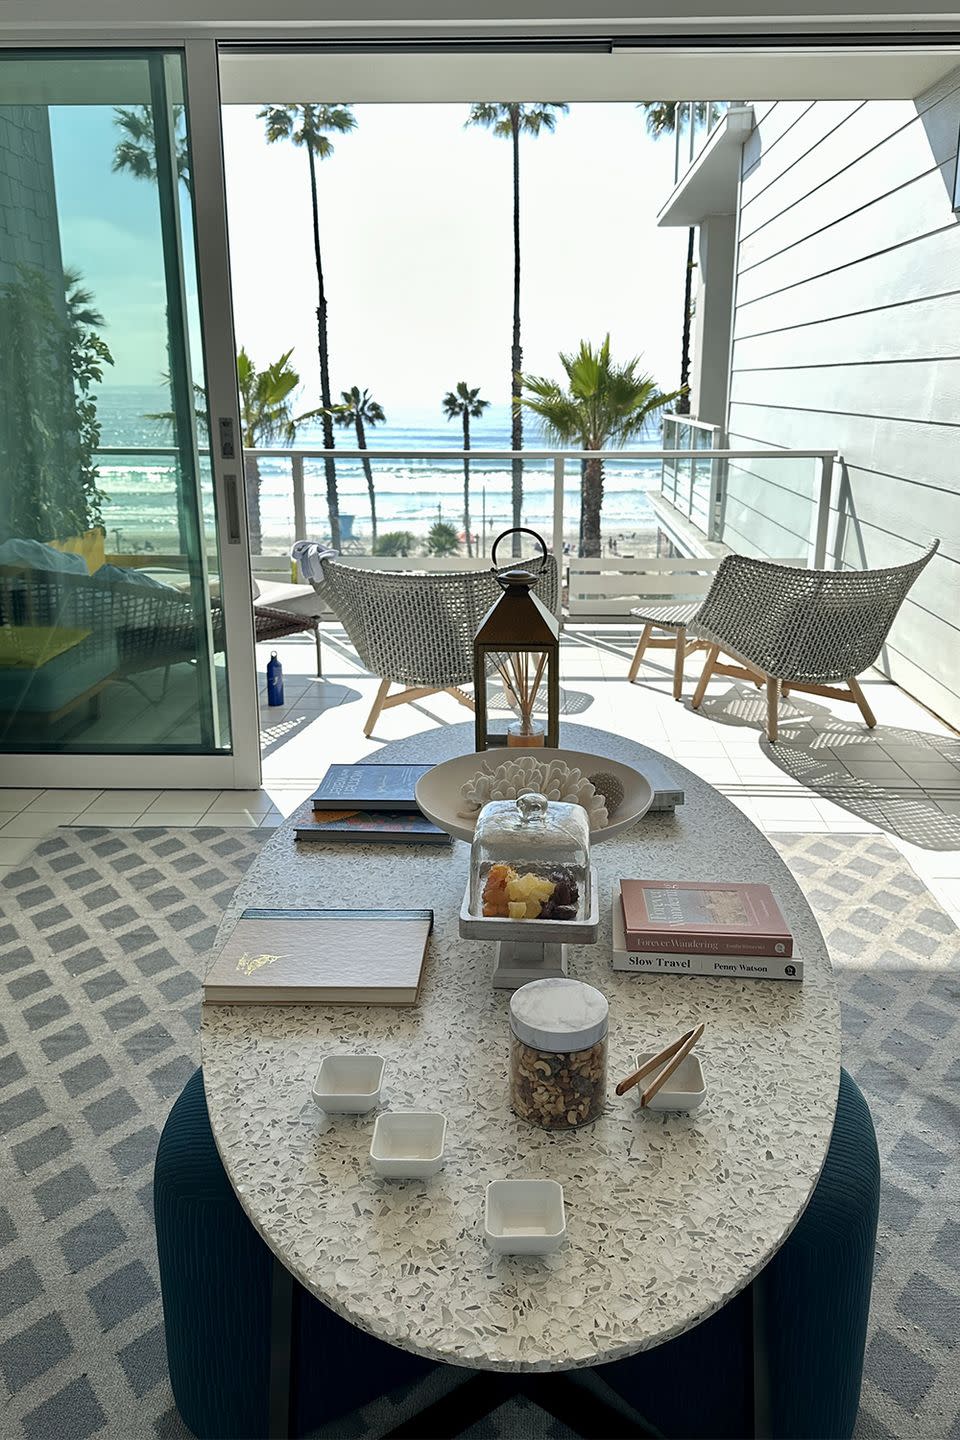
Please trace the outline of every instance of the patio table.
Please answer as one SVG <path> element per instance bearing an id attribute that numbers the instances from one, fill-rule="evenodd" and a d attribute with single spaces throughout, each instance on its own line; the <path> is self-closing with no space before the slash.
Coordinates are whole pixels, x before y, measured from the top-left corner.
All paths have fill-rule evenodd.
<path id="1" fill-rule="evenodd" d="M 604 1115 L 591 1126 L 560 1134 L 534 1128 L 511 1114 L 508 1091 L 508 993 L 492 989 L 493 945 L 458 938 L 458 919 L 470 848 L 296 845 L 288 821 L 267 844 L 225 916 L 221 938 L 246 906 L 433 907 L 435 924 L 418 1006 L 205 1006 L 202 1024 L 203 1070 L 211 1123 L 223 1163 L 244 1209 L 282 1268 L 334 1311 L 385 1342 L 450 1365 L 522 1375 L 600 1365 L 659 1344 L 705 1320 L 751 1281 L 783 1243 L 812 1194 L 826 1155 L 837 1101 L 840 1057 L 839 1006 L 823 936 L 796 882 L 769 842 L 728 799 L 682 766 L 657 755 L 655 764 L 687 792 L 676 816 L 652 814 L 592 851 L 601 889 L 601 933 L 596 945 L 569 948 L 569 974 L 599 987 L 610 999 L 609 1096 Z M 793 931 L 804 966 L 803 983 L 623 974 L 610 965 L 610 899 L 621 877 L 751 880 L 770 884 Z M 440 1110 L 448 1119 L 446 1166 L 428 1182 L 377 1179 L 367 1161 L 374 1116 L 327 1116 L 312 1103 L 311 1086 L 323 1055 L 346 1049 L 375 1051 L 386 1058 L 383 1102 L 388 1108 Z M 546 1176 L 563 1182 L 568 1213 L 567 1243 L 549 1257 L 500 1257 L 483 1240 L 484 1189 L 490 1179 Z M 637 1051 L 659 1047 L 698 1019 L 707 1024 L 700 1052 L 709 1090 L 703 1108 L 693 1115 L 641 1113 L 635 1091 L 617 1099 L 612 1084 L 632 1069 Z M 370 759 L 385 762 L 437 762 L 472 749 L 472 724 L 436 729 L 388 746 Z M 597 729 L 567 724 L 561 743 L 643 768 L 655 758 L 644 746 Z"/>

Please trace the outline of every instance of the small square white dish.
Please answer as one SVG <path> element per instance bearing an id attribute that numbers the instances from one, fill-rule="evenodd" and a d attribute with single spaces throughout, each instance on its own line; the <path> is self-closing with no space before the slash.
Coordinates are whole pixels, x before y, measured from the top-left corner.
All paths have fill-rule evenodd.
<path id="1" fill-rule="evenodd" d="M 639 1100 L 644 1092 L 655 1080 L 658 1072 L 653 1072 L 635 1086 L 638 1107 L 654 1111 L 692 1112 L 701 1106 L 706 1096 L 706 1086 L 700 1058 L 695 1052 L 691 1052 L 681 1063 L 651 1100 L 647 1107 L 639 1107 Z M 658 1052 L 643 1052 L 637 1056 L 637 1069 L 648 1061 Z"/>
<path id="2" fill-rule="evenodd" d="M 563 1242 L 566 1230 L 565 1210 L 562 1185 L 553 1180 L 497 1180 L 489 1183 L 486 1189 L 484 1227 L 486 1240 L 492 1249 L 505 1254 L 545 1254 L 555 1251 Z"/>
<path id="3" fill-rule="evenodd" d="M 390 1178 L 426 1178 L 436 1173 L 443 1165 L 446 1127 L 446 1118 L 440 1113 L 416 1111 L 387 1111 L 377 1117 L 370 1149 L 371 1163 L 376 1174 Z"/>
<path id="4" fill-rule="evenodd" d="M 385 1063 L 382 1056 L 370 1054 L 345 1053 L 324 1057 L 314 1083 L 312 1094 L 316 1104 L 328 1113 L 366 1113 L 379 1104 Z"/>

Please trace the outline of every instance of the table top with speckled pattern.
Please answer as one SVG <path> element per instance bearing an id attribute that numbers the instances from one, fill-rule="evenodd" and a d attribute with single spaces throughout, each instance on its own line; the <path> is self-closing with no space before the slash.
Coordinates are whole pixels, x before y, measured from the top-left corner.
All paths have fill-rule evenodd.
<path id="1" fill-rule="evenodd" d="M 675 816 L 654 814 L 592 851 L 602 892 L 599 943 L 570 949 L 570 974 L 599 987 L 610 1000 L 609 1099 L 599 1121 L 572 1132 L 549 1133 L 523 1123 L 509 1110 L 507 992 L 492 989 L 493 945 L 459 939 L 458 913 L 468 870 L 469 848 L 297 845 L 289 822 L 276 831 L 239 890 L 221 928 L 221 939 L 245 906 L 433 907 L 436 919 L 419 1006 L 204 1006 L 202 1030 L 204 1078 L 215 1141 L 241 1203 L 263 1239 L 306 1288 L 340 1315 L 386 1342 L 445 1363 L 504 1371 L 543 1371 L 601 1364 L 661 1343 L 716 1312 L 764 1266 L 797 1222 L 818 1179 L 833 1126 L 840 1061 L 839 1005 L 824 941 L 799 887 L 767 839 L 717 790 L 678 764 L 618 735 L 567 724 L 560 743 L 666 773 L 687 792 Z M 610 901 L 621 876 L 761 881 L 770 885 L 792 929 L 805 967 L 803 983 L 624 974 L 610 968 Z M 310 1098 L 322 1056 L 349 1048 L 385 1056 L 384 1107 L 440 1110 L 448 1118 L 446 1166 L 430 1180 L 387 1181 L 373 1174 L 367 1157 L 375 1116 L 326 1116 Z M 484 1189 L 492 1178 L 552 1177 L 564 1184 L 568 1223 L 565 1245 L 546 1257 L 494 1255 L 483 1240 Z M 692 1115 L 643 1113 L 635 1090 L 618 1099 L 612 1089 L 640 1051 L 658 1049 L 698 1019 L 707 1025 L 699 1050 L 709 1090 L 703 1108 Z M 372 758 L 384 762 L 438 761 L 473 749 L 473 726 L 469 724 L 435 729 L 388 746 Z"/>

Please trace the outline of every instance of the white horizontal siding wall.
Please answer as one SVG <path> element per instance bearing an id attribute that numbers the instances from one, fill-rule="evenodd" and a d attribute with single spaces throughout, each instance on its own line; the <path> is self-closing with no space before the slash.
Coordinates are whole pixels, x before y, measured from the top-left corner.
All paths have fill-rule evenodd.
<path id="1" fill-rule="evenodd" d="M 840 449 L 846 462 L 840 493 L 839 562 L 852 568 L 890 565 L 914 558 L 938 535 L 942 549 L 916 585 L 898 618 L 881 661 L 887 673 L 954 725 L 960 725 L 960 227 L 951 207 L 960 117 L 960 68 L 916 101 L 823 102 L 772 105 L 761 117 L 744 150 L 728 432 L 730 447 L 770 447 L 771 460 L 729 467 L 724 538 L 728 544 L 753 554 L 788 555 L 807 536 L 815 491 L 813 475 L 772 454 L 784 447 Z"/>

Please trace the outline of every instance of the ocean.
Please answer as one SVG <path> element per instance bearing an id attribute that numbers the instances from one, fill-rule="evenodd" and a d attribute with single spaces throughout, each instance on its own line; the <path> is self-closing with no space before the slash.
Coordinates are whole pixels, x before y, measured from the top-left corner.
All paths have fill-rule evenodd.
<path id="1" fill-rule="evenodd" d="M 178 531 L 174 458 L 157 454 L 100 457 L 100 485 L 108 497 L 103 512 L 110 547 L 119 550 L 166 549 L 174 544 Z M 373 461 L 379 534 L 402 529 L 422 538 L 439 518 L 463 531 L 463 471 L 459 461 Z M 485 517 L 488 540 L 511 522 L 511 463 L 483 459 L 483 449 L 510 448 L 510 407 L 493 406 L 471 425 L 471 442 L 477 453 L 471 462 L 471 528 L 479 534 Z M 102 446 L 165 447 L 172 442 L 168 423 L 148 417 L 171 408 L 168 393 L 161 387 L 104 386 L 97 397 Z M 660 461 L 613 460 L 605 465 L 604 536 L 619 540 L 654 534 L 656 523 L 647 492 L 659 485 Z M 408 411 L 367 433 L 368 446 L 375 449 L 458 449 L 462 442 L 461 424 L 427 412 Z M 284 553 L 295 539 L 290 466 L 287 460 L 262 460 L 261 465 L 261 516 L 264 553 Z M 337 477 L 341 516 L 348 517 L 345 527 L 363 549 L 370 536 L 370 508 L 366 482 L 359 459 L 337 460 Z M 553 462 L 526 461 L 524 467 L 524 523 L 549 536 L 553 525 Z M 325 479 L 322 459 L 305 462 L 308 531 L 319 539 L 327 532 Z M 565 491 L 565 533 L 573 540 L 579 524 L 580 469 L 568 461 Z M 304 449 L 323 445 L 319 420 L 302 425 L 295 443 Z M 203 464 L 205 521 L 211 536 L 213 517 L 208 465 Z M 545 448 L 530 418 L 526 422 L 524 439 L 529 448 Z M 336 442 L 346 448 L 356 447 L 354 431 L 337 427 Z M 657 426 L 645 442 L 632 448 L 658 448 L 660 441 Z"/>

